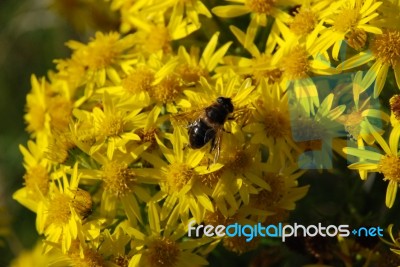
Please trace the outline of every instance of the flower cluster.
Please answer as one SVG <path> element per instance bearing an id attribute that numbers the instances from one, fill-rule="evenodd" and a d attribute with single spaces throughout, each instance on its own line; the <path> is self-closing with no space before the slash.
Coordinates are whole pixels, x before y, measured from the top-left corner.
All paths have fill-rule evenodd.
<path id="1" fill-rule="evenodd" d="M 19 146 L 24 158 L 24 186 L 13 195 L 17 201 L 36 213 L 37 232 L 43 236 L 43 252 L 54 256 L 53 262 L 81 266 L 198 266 L 207 264 L 206 256 L 220 243 L 227 249 L 240 254 L 257 247 L 259 238 L 247 244 L 244 237 L 188 238 L 187 232 L 188 221 L 195 220 L 197 224 L 227 225 L 233 222 L 252 224 L 269 224 L 287 221 L 297 202 L 307 194 L 308 186 L 300 186 L 297 179 L 310 169 L 333 169 L 333 151 L 353 162 L 349 168 L 358 170 L 362 180 L 371 172 L 380 172 L 389 183 L 385 205 L 393 207 L 400 178 L 400 158 L 398 147 L 400 131 L 400 96 L 393 96 L 390 101 L 392 116 L 379 109 L 379 99 L 394 95 L 389 89 L 385 92 L 385 84 L 393 69 L 396 87 L 400 87 L 400 25 L 398 1 L 354 0 L 287 1 L 273 0 L 237 0 L 230 4 L 196 0 L 188 1 L 144 1 L 112 0 L 109 7 L 120 15 L 120 32 L 98 33 L 87 43 L 70 41 L 66 44 L 72 51 L 70 58 L 55 60 L 56 68 L 45 78 L 31 77 L 32 90 L 27 96 L 25 119 L 30 138 L 26 146 Z M 207 116 L 203 111 L 221 96 L 231 98 L 235 110 L 222 126 L 214 126 L 217 138 L 197 150 L 192 148 L 188 131 L 193 122 Z M 384 132 L 391 132 L 387 143 Z"/>

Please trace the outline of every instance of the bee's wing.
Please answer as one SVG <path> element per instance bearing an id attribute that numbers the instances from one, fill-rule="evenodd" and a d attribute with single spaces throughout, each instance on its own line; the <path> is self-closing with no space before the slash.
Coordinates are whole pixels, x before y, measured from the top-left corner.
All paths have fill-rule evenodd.
<path id="1" fill-rule="evenodd" d="M 204 108 L 200 109 L 198 109 L 194 110 L 171 115 L 171 123 L 175 126 L 184 126 L 186 127 L 192 123 L 201 116 L 204 112 Z"/>

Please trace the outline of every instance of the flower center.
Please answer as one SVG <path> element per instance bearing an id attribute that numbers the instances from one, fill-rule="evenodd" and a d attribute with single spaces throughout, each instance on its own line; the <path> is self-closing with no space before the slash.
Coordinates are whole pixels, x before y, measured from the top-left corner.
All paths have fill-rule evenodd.
<path id="1" fill-rule="evenodd" d="M 344 33 L 351 29 L 355 28 L 356 25 L 359 19 L 359 10 L 358 8 L 354 9 L 347 8 L 342 10 L 342 12 L 336 15 L 333 20 L 334 20 L 333 26 L 335 30 L 339 31 Z"/>
<path id="2" fill-rule="evenodd" d="M 381 159 L 378 166 L 379 172 L 383 173 L 384 177 L 384 180 L 389 180 L 397 182 L 400 182 L 400 157 L 396 156 L 388 155 L 384 155 Z"/>
<path id="3" fill-rule="evenodd" d="M 103 120 L 99 129 L 100 133 L 105 136 L 108 137 L 114 137 L 118 136 L 122 133 L 124 132 L 124 120 L 122 117 L 115 114 L 110 114 L 110 116 L 106 116 Z"/>
<path id="4" fill-rule="evenodd" d="M 64 224 L 68 223 L 69 219 L 70 219 L 71 213 L 70 207 L 71 199 L 70 197 L 66 195 L 61 193 L 56 193 L 58 194 L 54 195 L 50 201 L 48 209 L 48 217 L 47 222 L 54 224 L 58 226 L 62 226 Z"/>
<path id="5" fill-rule="evenodd" d="M 271 186 L 271 191 L 266 190 L 264 189 L 260 191 L 257 195 L 252 195 L 251 200 L 251 205 L 256 208 L 261 209 L 272 207 L 277 204 L 283 197 L 285 193 L 285 186 L 284 177 L 274 173 L 263 174 L 263 180 L 267 182 Z"/>
<path id="6" fill-rule="evenodd" d="M 121 196 L 126 194 L 132 192 L 133 188 L 132 188 L 136 183 L 135 173 L 132 169 L 128 168 L 127 164 L 113 161 L 103 166 L 103 176 L 104 174 L 103 180 L 105 184 L 105 190 L 106 190 L 117 196 Z"/>
<path id="7" fill-rule="evenodd" d="M 96 267 L 99 267 L 106 266 L 105 262 L 101 254 L 98 252 L 94 250 L 87 248 L 84 249 L 83 252 L 84 257 L 81 257 L 79 252 L 79 248 L 75 245 L 74 250 L 73 248 L 73 253 L 71 253 L 70 257 L 74 264 L 74 266 Z"/>
<path id="8" fill-rule="evenodd" d="M 390 107 L 393 114 L 397 120 L 400 120 L 400 95 L 394 95 L 390 100 Z"/>
<path id="9" fill-rule="evenodd" d="M 132 94 L 137 94 L 141 92 L 147 92 L 151 89 L 151 84 L 154 80 L 154 75 L 153 71 L 150 70 L 145 68 L 139 68 L 131 73 L 122 81 L 122 85 L 124 89 L 128 92 Z"/>
<path id="10" fill-rule="evenodd" d="M 311 33 L 314 29 L 318 21 L 316 15 L 312 10 L 308 9 L 300 9 L 302 8 L 298 9 L 293 20 L 290 24 L 290 30 L 294 33 L 299 36 L 302 36 Z"/>
<path id="11" fill-rule="evenodd" d="M 49 112 L 51 119 L 50 123 L 51 123 L 52 128 L 59 131 L 64 131 L 68 130 L 68 128 L 72 111 L 73 106 L 71 102 L 67 99 L 63 97 L 59 96 L 50 99 L 48 109 L 49 107 Z"/>
<path id="12" fill-rule="evenodd" d="M 156 267 L 171 267 L 176 266 L 177 261 L 180 254 L 180 250 L 175 242 L 164 237 L 162 238 L 158 238 L 153 241 L 149 247 L 148 254 L 149 266 Z"/>
<path id="13" fill-rule="evenodd" d="M 251 11 L 257 13 L 265 14 L 269 15 L 271 12 L 275 4 L 276 0 L 246 0 L 246 4 Z"/>
<path id="14" fill-rule="evenodd" d="M 377 35 L 375 39 L 373 40 L 371 45 L 371 49 L 376 58 L 380 59 L 385 63 L 389 63 L 393 66 L 395 66 L 399 63 L 400 59 L 400 31 L 396 30 L 385 30 L 381 35 Z"/>
<path id="15" fill-rule="evenodd" d="M 245 150 L 241 149 L 240 150 L 236 150 L 236 152 L 231 155 L 228 156 L 228 162 L 226 165 L 227 168 L 232 170 L 236 173 L 240 173 L 245 171 L 251 164 L 252 158 Z"/>
<path id="16" fill-rule="evenodd" d="M 178 163 L 174 163 L 170 165 L 169 164 L 168 171 L 166 177 L 167 182 L 169 186 L 169 188 L 172 192 L 181 190 L 189 181 L 197 176 L 196 172 L 187 165 L 185 164 Z"/>
<path id="17" fill-rule="evenodd" d="M 224 171 L 224 168 L 222 168 L 216 171 L 199 176 L 200 180 L 201 183 L 209 188 L 215 188 L 213 187 L 217 184 L 221 177 Z"/>
<path id="18" fill-rule="evenodd" d="M 292 51 L 285 57 L 284 62 L 284 67 L 285 73 L 288 77 L 289 79 L 293 80 L 307 77 L 307 73 L 310 69 L 308 59 L 308 54 L 306 50 L 300 46 L 297 46 L 292 49 Z"/>
<path id="19" fill-rule="evenodd" d="M 150 96 L 154 99 L 159 102 L 166 103 L 174 101 L 180 93 L 182 89 L 180 85 L 180 81 L 178 77 L 176 75 L 168 76 L 164 79 L 158 84 L 152 87 L 151 88 L 149 92 Z"/>
<path id="20" fill-rule="evenodd" d="M 289 135 L 290 133 L 290 123 L 287 115 L 282 113 L 282 112 L 277 109 L 273 109 L 265 112 L 264 117 L 264 127 L 266 135 L 266 136 L 274 138 L 282 138 Z"/>
<path id="21" fill-rule="evenodd" d="M 25 185 L 29 191 L 33 193 L 38 192 L 35 190 L 39 189 L 42 194 L 45 195 L 47 194 L 49 187 L 49 176 L 47 171 L 45 167 L 41 165 L 35 165 L 37 166 L 30 167 L 27 171 L 27 172 L 23 177 L 25 181 Z M 33 194 L 34 197 L 37 194 Z"/>
<path id="22" fill-rule="evenodd" d="M 119 54 L 119 47 L 117 44 L 120 37 L 118 33 L 111 33 L 107 35 L 96 33 L 96 39 L 92 40 L 83 52 L 82 50 L 82 57 L 76 57 L 81 60 L 84 59 L 85 65 L 88 65 L 92 69 L 100 69 L 111 65 Z"/>
<path id="23" fill-rule="evenodd" d="M 178 72 L 182 80 L 183 80 L 185 84 L 190 84 L 198 82 L 200 79 L 200 77 L 207 77 L 208 75 L 207 71 L 198 66 L 191 66 L 188 64 L 184 64 L 179 67 L 178 68 L 177 72 Z"/>

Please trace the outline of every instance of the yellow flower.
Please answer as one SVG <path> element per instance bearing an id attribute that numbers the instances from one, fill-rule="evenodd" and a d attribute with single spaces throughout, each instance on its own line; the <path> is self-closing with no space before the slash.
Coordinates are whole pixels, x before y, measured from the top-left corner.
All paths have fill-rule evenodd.
<path id="1" fill-rule="evenodd" d="M 44 78 L 40 79 L 40 83 L 36 77 L 37 76 L 32 75 L 31 78 L 32 91 L 27 95 L 27 101 L 26 106 L 27 112 L 24 116 L 25 121 L 28 125 L 26 130 L 31 133 L 33 137 L 42 134 L 46 135 L 50 130 L 50 117 L 46 110 L 48 109 L 47 102 L 47 94 L 49 90 L 49 85 Z"/>
<path id="2" fill-rule="evenodd" d="M 256 144 L 262 144 L 266 146 L 271 157 L 278 157 L 281 162 L 286 162 L 286 158 L 290 159 L 293 163 L 292 149 L 298 149 L 296 144 L 293 141 L 291 129 L 291 121 L 288 103 L 288 93 L 279 93 L 278 85 L 267 85 L 265 80 L 263 80 L 257 89 L 259 96 L 257 100 L 252 103 L 256 110 L 253 110 L 253 120 L 242 129 L 244 131 L 252 134 L 251 139 L 251 143 Z"/>
<path id="3" fill-rule="evenodd" d="M 62 255 L 61 253 L 57 251 L 53 251 L 49 253 L 44 254 L 43 251 L 43 247 L 44 243 L 43 242 L 39 240 L 31 250 L 25 250 L 19 253 L 19 255 L 12 261 L 10 266 L 13 267 L 28 267 L 47 266 L 51 266 L 57 258 L 58 258 Z"/>
<path id="4" fill-rule="evenodd" d="M 302 153 L 298 159 L 298 163 L 301 169 L 332 169 L 332 149 L 337 150 L 342 149 L 336 147 L 337 143 L 333 142 L 333 139 L 342 135 L 342 127 L 336 120 L 345 110 L 345 105 L 334 106 L 334 94 L 330 93 L 323 101 L 317 110 L 312 112 L 315 115 L 311 115 L 303 109 L 304 104 L 296 99 L 292 102 L 289 102 L 295 104 L 290 108 L 291 116 L 291 126 L 293 139 L 301 149 Z"/>
<path id="5" fill-rule="evenodd" d="M 367 88 L 374 82 L 374 91 L 373 95 L 376 99 L 380 94 L 385 84 L 389 68 L 391 66 L 394 72 L 397 85 L 400 89 L 400 30 L 394 29 L 385 29 L 382 34 L 376 35 L 370 43 L 369 50 L 360 53 L 344 61 L 336 67 L 340 70 L 345 70 L 358 67 L 372 61 L 376 60 L 371 66 L 364 77 L 362 82 L 363 88 Z"/>
<path id="6" fill-rule="evenodd" d="M 385 203 L 388 208 L 392 207 L 396 198 L 397 191 L 400 180 L 400 155 L 398 151 L 398 146 L 400 134 L 400 127 L 398 126 L 392 129 L 389 139 L 389 144 L 376 132 L 369 122 L 368 126 L 375 139 L 383 150 L 384 154 L 369 150 L 364 150 L 348 147 L 344 148 L 344 153 L 360 158 L 360 161 L 352 164 L 347 167 L 351 169 L 362 170 L 370 172 L 378 172 L 382 173 L 384 177 L 383 179 L 389 182 L 387 189 Z"/>
<path id="7" fill-rule="evenodd" d="M 149 218 L 148 221 L 149 227 L 146 227 L 145 232 L 140 231 L 123 222 L 121 226 L 126 233 L 130 235 L 132 240 L 131 244 L 133 256 L 129 262 L 129 266 L 134 267 L 144 266 L 161 267 L 185 267 L 207 265 L 207 261 L 196 252 L 198 248 L 212 241 L 212 239 L 203 237 L 194 239 L 185 238 L 189 227 L 183 223 L 177 223 L 177 217 L 173 215 L 166 221 L 160 219 L 160 209 L 157 204 L 149 201 L 147 213 Z M 169 202 L 165 202 L 165 205 Z"/>
<path id="8" fill-rule="evenodd" d="M 195 46 L 191 47 L 190 54 L 189 54 L 184 46 L 180 46 L 178 50 L 178 56 L 180 59 L 179 65 L 177 68 L 177 72 L 180 76 L 186 86 L 190 86 L 200 81 L 200 77 L 208 78 L 212 75 L 214 70 L 221 61 L 225 54 L 228 50 L 232 43 L 233 42 L 228 42 L 221 47 L 216 51 L 218 40 L 220 33 L 216 32 L 210 39 L 206 46 L 204 47 L 203 52 L 199 57 L 200 47 Z"/>
<path id="9" fill-rule="evenodd" d="M 93 89 L 93 85 L 100 86 L 104 86 L 108 77 L 112 82 L 117 71 L 117 67 L 123 67 L 129 60 L 125 54 L 128 49 L 132 48 L 135 39 L 133 35 L 128 35 L 122 38 L 121 39 L 120 34 L 116 33 L 104 34 L 100 32 L 97 32 L 94 38 L 86 45 L 76 41 L 71 41 L 67 42 L 67 46 L 73 50 L 73 53 L 71 57 L 72 61 L 66 61 L 68 62 L 81 64 L 86 70 L 86 81 Z M 85 94 L 90 95 L 90 91 Z"/>
<path id="10" fill-rule="evenodd" d="M 35 212 L 37 211 L 38 200 L 43 196 L 46 196 L 49 190 L 50 180 L 50 166 L 49 162 L 44 155 L 44 151 L 47 146 L 47 140 L 44 138 L 37 138 L 36 142 L 29 140 L 26 148 L 20 144 L 20 150 L 24 157 L 24 165 L 26 172 L 24 175 L 24 187 L 20 189 L 13 194 L 13 198 L 26 207 Z"/>
<path id="11" fill-rule="evenodd" d="M 311 48 L 311 54 L 314 55 L 326 52 L 329 48 L 333 46 L 332 51 L 332 56 L 336 61 L 338 58 L 340 49 L 344 40 L 365 39 L 364 44 L 366 40 L 365 33 L 373 33 L 378 34 L 383 33 L 381 29 L 370 24 L 379 14 L 375 12 L 382 3 L 378 1 L 362 0 L 345 0 L 332 3 L 329 8 L 326 9 L 327 14 L 324 20 L 325 23 L 331 26 L 321 31 L 321 34 Z M 349 44 L 353 44 L 351 40 Z M 360 45 L 362 48 L 363 44 Z"/>
<path id="12" fill-rule="evenodd" d="M 354 139 L 358 144 L 359 147 L 363 146 L 363 140 L 369 145 L 372 145 L 375 140 L 373 136 L 370 132 L 367 126 L 367 122 L 370 119 L 374 120 L 374 118 L 379 120 L 374 127 L 375 131 L 382 135 L 383 133 L 382 126 L 378 127 L 379 123 L 383 122 L 388 123 L 390 119 L 387 114 L 376 107 L 377 101 L 371 103 L 370 97 L 360 95 L 368 89 L 362 87 L 362 72 L 358 71 L 350 85 L 337 88 L 338 92 L 340 91 L 340 96 L 344 98 L 347 97 L 352 97 L 354 103 L 347 103 L 347 113 L 340 116 L 337 121 L 343 124 L 350 137 Z"/>
<path id="13" fill-rule="evenodd" d="M 78 167 L 76 163 L 73 169 L 73 172 L 69 181 L 65 172 L 61 173 L 62 177 L 62 181 L 56 181 L 51 184 L 48 195 L 46 196 L 38 203 L 37 212 L 36 224 L 38 232 L 45 235 L 46 241 L 48 241 L 45 246 L 45 253 L 51 250 L 52 248 L 51 244 L 61 244 L 61 248 L 63 253 L 67 252 L 71 246 L 73 240 L 77 239 L 81 235 L 83 234 L 82 223 L 82 219 L 85 214 L 81 214 L 82 209 L 77 208 L 84 204 L 80 201 L 86 201 L 83 199 L 75 200 L 76 190 L 77 192 L 80 176 L 78 173 Z"/>
<path id="14" fill-rule="evenodd" d="M 280 210 L 290 211 L 295 209 L 296 202 L 305 196 L 308 192 L 309 186 L 305 186 L 299 187 L 297 179 L 306 172 L 304 170 L 300 170 L 296 164 L 290 164 L 289 162 L 281 163 L 277 159 L 270 158 L 266 163 L 261 165 L 262 173 L 261 179 L 262 179 L 269 185 L 270 189 L 268 189 L 257 187 L 258 193 L 251 196 L 249 204 L 242 208 L 245 214 L 253 215 L 253 220 L 265 222 L 264 221 L 268 220 L 275 211 Z M 269 211 L 266 217 L 263 213 L 263 211 Z"/>
<path id="15" fill-rule="evenodd" d="M 92 156 L 100 166 L 99 169 L 81 169 L 82 178 L 89 183 L 98 180 L 102 181 L 102 191 L 100 206 L 100 213 L 107 218 L 112 219 L 119 214 L 119 205 L 122 204 L 122 207 L 128 219 L 133 223 L 142 222 L 141 203 L 150 201 L 150 188 L 145 186 L 159 183 L 160 175 L 160 171 L 154 168 L 142 168 L 143 163 L 139 160 L 143 152 L 151 145 L 148 143 L 143 143 L 129 146 L 130 153 L 116 153 L 111 161 L 97 152 Z"/>
<path id="16" fill-rule="evenodd" d="M 74 113 L 78 120 L 75 124 L 79 133 L 79 128 L 90 128 L 96 141 L 90 146 L 89 152 L 86 149 L 82 150 L 91 155 L 100 150 L 102 153 L 106 154 L 109 159 L 112 159 L 115 151 L 118 150 L 126 154 L 126 145 L 131 141 L 139 141 L 140 137 L 136 134 L 134 132 L 139 126 L 144 124 L 145 119 L 145 115 L 140 113 L 141 108 L 136 108 L 132 110 L 128 110 L 124 108 L 119 107 L 117 103 L 116 98 L 106 92 L 104 92 L 101 109 L 100 107 L 94 107 L 92 113 L 82 110 L 75 110 Z"/>
<path id="17" fill-rule="evenodd" d="M 205 192 L 204 185 L 202 185 L 200 177 L 202 175 L 214 172 L 221 168 L 221 164 L 214 164 L 208 168 L 204 165 L 200 165 L 205 154 L 204 149 L 197 150 L 191 149 L 183 149 L 184 140 L 187 140 L 180 127 L 175 127 L 174 132 L 171 137 L 172 149 L 167 148 L 157 137 L 157 142 L 167 162 L 162 161 L 159 157 L 146 152 L 142 154 L 144 160 L 151 163 L 154 168 L 161 170 L 162 179 L 160 183 L 161 191 L 156 194 L 155 198 L 160 199 L 164 199 L 168 205 L 163 205 L 161 213 L 161 220 L 167 218 L 174 209 L 183 218 L 187 218 L 189 211 L 195 218 L 198 223 L 201 223 L 204 215 L 204 209 L 213 211 L 213 206 L 209 197 Z"/>
<path id="18" fill-rule="evenodd" d="M 258 29 L 258 26 L 253 19 L 247 28 L 246 33 L 242 32 L 240 29 L 233 25 L 230 26 L 230 29 L 242 46 L 251 54 L 252 58 L 233 56 L 225 56 L 224 61 L 228 66 L 221 67 L 219 71 L 220 72 L 228 70 L 232 70 L 239 75 L 247 76 L 251 76 L 256 84 L 260 83 L 263 78 L 267 79 L 268 83 L 281 83 L 282 72 L 279 67 L 277 60 L 274 59 L 274 50 L 280 41 L 279 34 L 279 30 L 276 26 L 276 22 L 271 29 L 271 32 L 268 38 L 264 52 L 260 51 L 258 47 L 255 43 L 256 34 Z"/>

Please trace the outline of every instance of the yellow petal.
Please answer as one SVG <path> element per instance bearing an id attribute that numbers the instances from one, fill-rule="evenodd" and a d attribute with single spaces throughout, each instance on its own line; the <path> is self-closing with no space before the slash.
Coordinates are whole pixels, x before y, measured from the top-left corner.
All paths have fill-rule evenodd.
<path id="1" fill-rule="evenodd" d="M 226 18 L 230 18 L 240 16 L 247 14 L 251 12 L 250 9 L 245 6 L 241 5 L 228 5 L 224 6 L 218 6 L 213 8 L 212 11 L 215 14 L 220 17 Z"/>
<path id="2" fill-rule="evenodd" d="M 397 191 L 398 185 L 396 181 L 394 181 L 390 180 L 387 189 L 385 203 L 388 208 L 391 208 L 393 205 L 396 198 Z"/>

